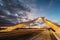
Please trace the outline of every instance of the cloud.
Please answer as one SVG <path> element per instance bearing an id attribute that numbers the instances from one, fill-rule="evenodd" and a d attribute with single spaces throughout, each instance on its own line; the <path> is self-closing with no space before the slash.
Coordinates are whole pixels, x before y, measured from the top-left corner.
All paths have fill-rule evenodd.
<path id="1" fill-rule="evenodd" d="M 50 2 L 48 6 L 48 9 L 50 9 L 52 5 L 53 1 L 54 0 L 50 0 Z"/>
<path id="2" fill-rule="evenodd" d="M 33 12 L 31 12 L 33 8 L 32 8 L 34 4 L 33 2 L 35 1 L 32 0 L 0 0 L 0 24 L 3 25 L 8 25 L 20 23 L 22 20 L 26 18 L 29 19 L 28 16 L 28 15 L 32 13 Z"/>

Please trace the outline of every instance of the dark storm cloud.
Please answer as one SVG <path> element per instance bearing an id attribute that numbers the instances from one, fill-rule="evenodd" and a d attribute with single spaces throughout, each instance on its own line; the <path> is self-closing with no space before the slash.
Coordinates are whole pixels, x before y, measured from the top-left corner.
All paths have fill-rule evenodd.
<path id="1" fill-rule="evenodd" d="M 0 0 L 0 25 L 8 25 L 15 24 L 19 23 L 18 18 L 19 20 L 23 18 L 23 17 L 28 18 L 27 15 L 29 14 L 25 12 L 30 12 L 31 10 L 31 3 L 34 1 L 30 0 Z"/>

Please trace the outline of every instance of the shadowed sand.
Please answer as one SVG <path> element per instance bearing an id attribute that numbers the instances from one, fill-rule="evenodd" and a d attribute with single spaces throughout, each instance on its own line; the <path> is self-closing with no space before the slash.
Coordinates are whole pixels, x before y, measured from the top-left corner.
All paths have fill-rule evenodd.
<path id="1" fill-rule="evenodd" d="M 18 31 L 16 30 L 9 33 L 10 32 L 6 33 L 0 33 L 0 40 L 56 40 L 54 39 L 53 39 L 51 35 L 50 34 L 49 30 L 43 28 L 41 29 L 19 29 Z M 54 37 L 54 36 L 53 35 L 53 37 Z"/>

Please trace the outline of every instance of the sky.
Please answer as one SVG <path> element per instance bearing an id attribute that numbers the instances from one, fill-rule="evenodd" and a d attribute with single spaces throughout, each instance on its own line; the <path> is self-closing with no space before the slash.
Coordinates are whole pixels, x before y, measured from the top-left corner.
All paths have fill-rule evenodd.
<path id="1" fill-rule="evenodd" d="M 60 0 L 36 0 L 35 2 L 36 12 L 35 10 L 35 15 L 33 16 L 38 17 L 45 17 L 50 20 L 53 21 L 57 22 L 58 21 L 60 20 Z"/>
<path id="2" fill-rule="evenodd" d="M 20 23 L 26 20 L 28 20 L 39 17 L 45 17 L 49 20 L 56 22 L 59 22 L 60 20 L 60 0 L 0 0 L 0 25 L 11 25 L 9 24 L 14 25 Z"/>

